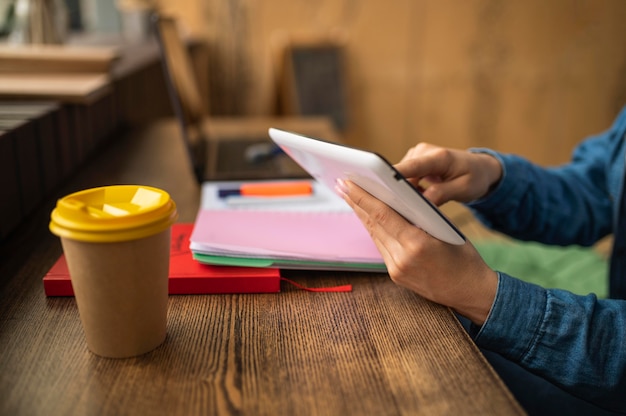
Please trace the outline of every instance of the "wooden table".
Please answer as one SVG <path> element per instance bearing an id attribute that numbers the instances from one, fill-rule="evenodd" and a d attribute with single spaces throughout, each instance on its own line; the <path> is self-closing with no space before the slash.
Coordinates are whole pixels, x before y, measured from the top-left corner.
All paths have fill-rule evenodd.
<path id="1" fill-rule="evenodd" d="M 386 275 L 338 272 L 284 272 L 285 276 L 308 286 L 353 285 L 353 293 L 310 293 L 285 284 L 279 294 L 170 296 L 168 314 L 168 337 L 162 346 L 142 357 L 120 360 L 99 358 L 87 350 L 74 298 L 45 298 L 41 278 L 61 253 L 60 242 L 46 229 L 54 200 L 47 201 L 0 249 L 0 415 L 50 415 L 85 414 L 142 415 L 247 414 L 256 415 L 361 414 L 490 415 L 523 414 L 522 410 L 447 308 L 435 305 L 392 283 Z M 176 125 L 165 121 L 135 131 L 112 142 L 54 197 L 92 186 L 123 183 L 140 183 L 164 188 L 177 202 L 182 222 L 194 221 L 200 194 L 186 161 Z"/>

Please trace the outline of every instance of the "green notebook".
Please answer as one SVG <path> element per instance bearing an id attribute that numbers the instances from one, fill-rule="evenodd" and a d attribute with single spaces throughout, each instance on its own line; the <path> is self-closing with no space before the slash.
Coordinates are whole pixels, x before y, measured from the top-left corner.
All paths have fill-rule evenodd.
<path id="1" fill-rule="evenodd" d="M 386 272 L 386 266 L 382 263 L 366 263 L 344 262 L 312 261 L 297 259 L 298 260 L 281 259 L 240 257 L 232 256 L 226 256 L 198 253 L 194 253 L 193 258 L 198 261 L 206 264 L 228 266 L 285 268 L 292 269 L 323 270 L 337 270 L 354 271 L 377 272 Z"/>

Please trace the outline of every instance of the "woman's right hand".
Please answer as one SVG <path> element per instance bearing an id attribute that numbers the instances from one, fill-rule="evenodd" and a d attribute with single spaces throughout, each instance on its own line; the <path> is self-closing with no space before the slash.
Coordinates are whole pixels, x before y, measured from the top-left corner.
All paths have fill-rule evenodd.
<path id="1" fill-rule="evenodd" d="M 394 167 L 415 186 L 423 190 L 423 195 L 436 205 L 440 205 L 451 200 L 462 202 L 469 202 L 485 196 L 500 179 L 502 175 L 502 167 L 499 161 L 491 155 L 484 153 L 473 153 L 468 151 L 444 148 L 426 143 L 421 143 L 411 148 L 400 162 Z"/>

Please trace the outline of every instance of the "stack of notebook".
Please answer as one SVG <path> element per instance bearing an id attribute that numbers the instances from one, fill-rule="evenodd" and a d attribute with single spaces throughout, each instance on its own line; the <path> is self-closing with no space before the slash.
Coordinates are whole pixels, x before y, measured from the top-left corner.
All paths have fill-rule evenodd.
<path id="1" fill-rule="evenodd" d="M 310 182 L 312 192 L 302 195 L 270 196 L 240 196 L 236 191 L 242 184 L 238 182 L 208 182 L 203 187 L 203 202 L 190 239 L 193 257 L 200 262 L 215 265 L 244 266 L 263 268 L 339 270 L 362 271 L 384 271 L 385 267 L 381 257 L 365 228 L 347 204 L 331 191 L 315 182 Z"/>

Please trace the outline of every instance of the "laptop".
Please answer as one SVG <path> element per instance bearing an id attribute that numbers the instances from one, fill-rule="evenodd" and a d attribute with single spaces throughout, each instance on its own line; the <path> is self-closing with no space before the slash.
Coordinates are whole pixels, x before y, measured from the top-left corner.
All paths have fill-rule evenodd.
<path id="1" fill-rule="evenodd" d="M 178 32 L 173 18 L 154 13 L 151 18 L 152 24 L 160 51 L 168 92 L 182 135 L 193 170 L 199 184 L 206 181 L 311 178 L 304 170 L 271 141 L 267 132 L 270 126 L 276 124 L 277 118 L 268 119 L 264 122 L 259 118 L 235 117 L 222 119 L 205 116 L 201 108 L 201 99 L 188 52 Z M 213 130 L 221 130 L 230 132 L 220 136 L 209 134 Z"/>

